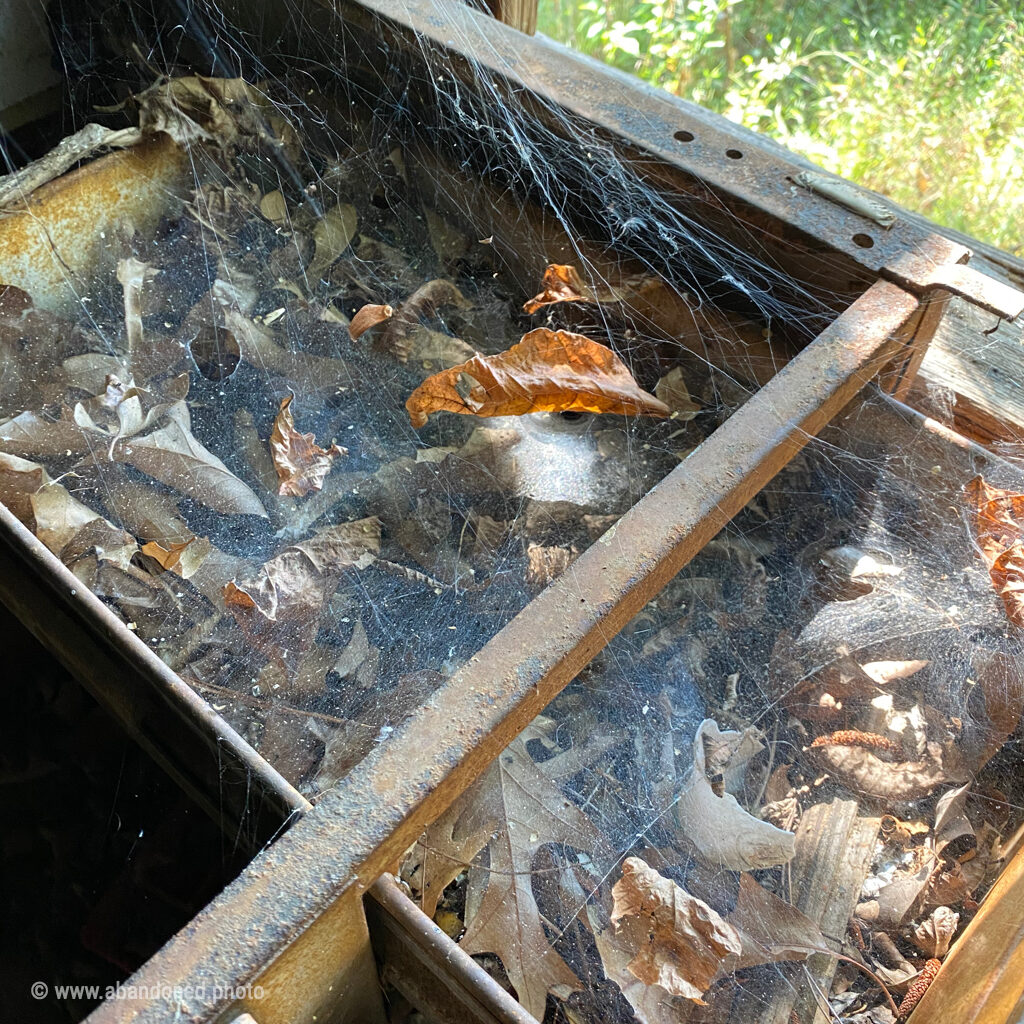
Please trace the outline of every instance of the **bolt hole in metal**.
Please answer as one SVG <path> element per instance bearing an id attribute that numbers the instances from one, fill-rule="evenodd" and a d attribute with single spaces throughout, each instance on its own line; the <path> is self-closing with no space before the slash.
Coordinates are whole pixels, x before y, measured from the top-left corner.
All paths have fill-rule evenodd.
<path id="1" fill-rule="evenodd" d="M 693 141 L 695 137 L 692 132 L 685 130 L 680 130 L 674 133 L 674 138 L 680 142 L 689 142 Z"/>
<path id="2" fill-rule="evenodd" d="M 874 240 L 870 235 L 863 233 L 858 233 L 851 236 L 854 243 L 863 248 L 871 248 L 875 245 Z"/>
<path id="3" fill-rule="evenodd" d="M 741 151 L 734 149 L 729 149 L 725 151 L 726 157 L 735 160 L 741 159 L 743 157 L 743 153 Z"/>

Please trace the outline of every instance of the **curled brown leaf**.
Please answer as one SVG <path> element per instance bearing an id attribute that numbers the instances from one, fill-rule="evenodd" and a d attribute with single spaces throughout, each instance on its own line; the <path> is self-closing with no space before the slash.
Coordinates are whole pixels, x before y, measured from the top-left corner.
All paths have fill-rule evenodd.
<path id="1" fill-rule="evenodd" d="M 1016 625 L 1024 628 L 1024 494 L 991 487 L 979 475 L 966 484 L 965 493 L 975 507 L 977 539 L 982 556 L 987 564 L 994 587 L 1004 604 L 1009 620 Z"/>
<path id="2" fill-rule="evenodd" d="M 647 985 L 657 985 L 669 993 L 703 1004 L 702 996 L 720 969 L 740 956 L 742 948 L 739 934 L 709 906 L 661 875 L 638 857 L 629 857 L 624 861 L 622 876 L 613 888 L 614 905 L 611 918 L 616 934 L 629 944 L 633 956 L 628 965 L 629 973 Z"/>
<path id="3" fill-rule="evenodd" d="M 378 346 L 381 351 L 388 352 L 404 363 L 408 360 L 410 353 L 409 335 L 419 326 L 421 318 L 432 316 L 440 309 L 447 306 L 466 308 L 471 305 L 455 284 L 445 279 L 434 279 L 422 285 L 400 305 L 379 338 Z"/>
<path id="4" fill-rule="evenodd" d="M 523 305 L 524 312 L 531 314 L 546 306 L 564 302 L 584 302 L 590 304 L 617 302 L 623 300 L 623 295 L 610 286 L 598 289 L 590 286 L 584 281 L 574 266 L 551 264 L 545 268 L 541 284 L 541 292 Z"/>
<path id="5" fill-rule="evenodd" d="M 270 438 L 270 447 L 273 463 L 280 481 L 278 494 L 301 497 L 321 489 L 335 458 L 348 454 L 346 448 L 333 443 L 326 451 L 316 443 L 314 433 L 300 433 L 295 427 L 291 406 L 294 396 L 289 394 L 282 400 Z"/>
<path id="6" fill-rule="evenodd" d="M 494 356 L 480 355 L 426 379 L 405 402 L 414 428 L 424 426 L 431 412 L 442 411 L 486 417 L 545 412 L 573 411 L 668 417 L 668 406 L 640 388 L 620 358 L 609 348 L 579 334 L 542 328 L 526 333 L 518 344 Z"/>
<path id="7" fill-rule="evenodd" d="M 375 326 L 390 319 L 394 313 L 393 307 L 385 304 L 365 304 L 353 316 L 349 325 L 349 336 L 354 341 L 359 339 L 366 331 Z"/>

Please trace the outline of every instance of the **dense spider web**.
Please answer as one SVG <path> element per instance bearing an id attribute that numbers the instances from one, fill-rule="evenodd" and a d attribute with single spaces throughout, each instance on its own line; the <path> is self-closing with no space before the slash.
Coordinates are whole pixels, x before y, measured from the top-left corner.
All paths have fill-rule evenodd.
<path id="1" fill-rule="evenodd" d="M 186 190 L 153 231 L 123 232 L 120 254 L 156 271 L 142 286 L 144 333 L 167 364 L 133 383 L 157 389 L 184 372 L 192 433 L 262 503 L 266 517 L 227 507 L 194 486 L 153 476 L 102 446 L 40 458 L 53 480 L 132 537 L 169 546 L 196 536 L 213 546 L 203 578 L 159 574 L 141 596 L 94 551 L 80 575 L 297 787 L 314 800 L 377 745 L 639 498 L 675 467 L 856 295 L 852 285 L 830 292 L 827 253 L 809 285 L 784 270 L 770 241 L 697 180 L 682 194 L 648 160 L 484 64 L 454 58 L 430 39 L 382 28 L 375 16 L 282 2 L 245 21 L 211 5 L 92 4 L 52 6 L 55 45 L 67 79 L 67 131 L 94 119 L 134 123 L 137 95 L 168 77 L 243 78 L 255 88 L 227 112 L 246 119 L 244 138 L 222 146 L 215 131 L 187 146 Z M 556 699 L 508 755 L 588 820 L 601 841 L 588 850 L 561 834 L 535 836 L 526 873 L 543 943 L 552 944 L 580 984 L 547 999 L 548 1019 L 566 1019 L 560 998 L 586 1019 L 687 1019 L 690 1004 L 666 999 L 630 1009 L 594 936 L 607 933 L 611 889 L 627 856 L 637 855 L 727 917 L 736 904 L 737 866 L 713 859 L 677 812 L 694 764 L 693 740 L 705 717 L 727 730 L 761 729 L 764 745 L 729 785 L 745 808 L 792 828 L 808 808 L 851 794 L 803 755 L 813 737 L 846 728 L 900 739 L 908 761 L 944 753 L 947 788 L 972 779 L 984 761 L 971 821 L 1008 823 L 1018 800 L 1006 752 L 989 761 L 999 694 L 1017 694 L 1019 644 L 978 556 L 964 484 L 979 470 L 996 485 L 1014 487 L 1015 467 L 942 442 L 923 422 L 872 388 L 795 460 Z M 548 413 L 490 419 L 440 414 L 416 431 L 403 404 L 428 375 L 477 351 L 494 355 L 539 326 L 575 331 L 614 349 L 646 391 L 677 374 L 672 419 Z M 228 581 L 267 580 L 267 565 L 330 528 L 370 517 L 380 519 L 380 544 L 323 581 L 317 602 L 280 626 L 236 615 L 216 597 Z M 318 492 L 299 499 L 278 496 L 266 446 L 282 399 L 290 394 L 298 428 L 347 447 Z M 68 360 L 96 353 L 125 361 L 125 289 L 112 277 L 91 287 L 69 276 L 78 300 L 60 314 L 78 332 L 60 353 Z M 523 314 L 547 263 L 572 264 L 599 296 L 656 279 L 675 297 L 674 319 L 656 307 L 624 316 L 621 302 L 566 303 Z M 406 875 L 423 884 L 426 857 L 459 868 L 441 903 L 474 933 L 471 917 L 501 872 L 486 841 L 461 862 L 442 830 L 425 838 Z M 758 968 L 718 987 L 717 1011 L 742 1004 L 749 1020 L 782 997 L 822 985 L 800 963 Z M 453 282 L 459 298 L 421 304 L 398 339 L 384 326 L 354 341 L 346 324 L 367 303 L 401 307 L 428 281 Z M 910 802 L 862 798 L 862 815 L 889 812 L 930 822 L 938 789 Z M 836 678 L 867 664 L 925 662 L 894 685 Z M 50 371 L 41 371 L 38 412 L 55 418 L 54 402 L 86 399 L 78 380 L 60 399 Z M 799 898 L 786 867 L 756 870 L 758 882 L 784 899 Z M 506 820 L 492 822 L 491 837 L 533 819 L 506 794 Z M 519 950 L 527 974 L 553 972 L 536 945 Z M 457 44 L 487 45 L 482 14 Z M 0 421 L 26 412 L 20 394 L 0 410 Z M 846 935 L 824 933 L 832 948 L 851 952 Z M 161 533 L 154 508 L 174 520 Z"/>

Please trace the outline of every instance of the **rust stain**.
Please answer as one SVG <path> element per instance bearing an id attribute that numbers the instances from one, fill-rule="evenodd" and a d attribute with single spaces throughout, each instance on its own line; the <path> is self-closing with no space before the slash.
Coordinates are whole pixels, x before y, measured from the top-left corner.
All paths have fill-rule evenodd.
<path id="1" fill-rule="evenodd" d="M 185 193 L 187 155 L 165 134 L 131 148 L 105 155 L 37 189 L 22 207 L 0 218 L 0 283 L 17 285 L 31 294 L 37 307 L 60 312 L 69 309 L 104 273 L 112 271 L 121 253 L 120 239 L 122 230 L 153 231 L 161 215 L 171 210 Z"/>

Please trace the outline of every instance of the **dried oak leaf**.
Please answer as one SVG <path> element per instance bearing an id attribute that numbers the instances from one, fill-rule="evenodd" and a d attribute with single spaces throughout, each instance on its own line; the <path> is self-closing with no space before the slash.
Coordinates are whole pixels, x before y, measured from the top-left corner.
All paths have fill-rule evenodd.
<path id="1" fill-rule="evenodd" d="M 381 523 L 375 516 L 366 519 L 330 526 L 301 542 L 285 548 L 250 575 L 227 583 L 223 589 L 224 603 L 256 648 L 294 673 L 316 632 L 321 610 L 336 588 L 345 569 L 372 558 L 381 548 Z"/>
<path id="2" fill-rule="evenodd" d="M 416 852 L 421 858 L 418 881 L 425 912 L 432 913 L 443 890 L 485 846 L 489 852 L 489 869 L 485 872 L 471 871 L 467 907 L 477 907 L 472 916 L 467 912 L 466 933 L 459 945 L 469 954 L 490 952 L 499 956 L 521 1003 L 539 1020 L 543 1015 L 548 991 L 579 988 L 580 980 L 549 943 L 532 888 L 532 868 L 535 855 L 543 844 L 562 843 L 589 854 L 607 853 L 607 844 L 588 817 L 565 797 L 548 773 L 558 758 L 536 765 L 520 739 L 516 740 L 492 764 L 486 773 L 426 832 Z"/>
<path id="3" fill-rule="evenodd" d="M 525 334 L 519 343 L 494 356 L 475 355 L 472 359 L 428 378 L 413 393 L 405 404 L 414 428 L 424 427 L 431 412 L 443 411 L 484 417 L 570 411 L 666 417 L 671 413 L 663 402 L 639 388 L 626 366 L 611 349 L 578 334 L 541 328 Z"/>
<path id="4" fill-rule="evenodd" d="M 1003 601 L 1009 620 L 1016 625 L 1024 628 L 1024 531 L 1024 494 L 991 487 L 979 475 L 966 485 L 965 492 L 976 508 L 977 541 L 997 593 Z"/>
<path id="5" fill-rule="evenodd" d="M 393 316 L 394 310 L 392 306 L 384 304 L 365 304 L 353 316 L 349 324 L 349 336 L 354 341 L 359 339 L 366 331 L 379 324 L 388 320 Z"/>
<path id="6" fill-rule="evenodd" d="M 335 458 L 348 454 L 348 449 L 333 443 L 327 451 L 315 443 L 315 434 L 298 432 L 295 427 L 291 406 L 294 396 L 290 394 L 281 401 L 278 414 L 275 419 L 270 439 L 271 456 L 280 481 L 279 494 L 300 497 L 320 490 Z"/>
<path id="7" fill-rule="evenodd" d="M 613 888 L 614 904 L 611 919 L 616 934 L 634 954 L 627 966 L 630 973 L 646 985 L 657 985 L 671 995 L 683 997 L 702 1005 L 702 996 L 720 970 L 729 966 L 742 953 L 742 943 L 736 930 L 704 902 L 694 897 L 635 856 L 624 860 L 622 876 Z"/>
<path id="8" fill-rule="evenodd" d="M 725 792 L 720 796 L 715 793 L 707 776 L 706 764 L 705 737 L 714 740 L 728 739 L 735 733 L 722 733 L 714 721 L 705 720 L 698 729 L 694 744 L 694 760 L 692 769 L 684 782 L 675 807 L 677 829 L 683 838 L 695 848 L 703 860 L 732 870 L 747 871 L 770 867 L 788 862 L 795 854 L 795 835 L 755 817 L 743 808 L 732 794 Z"/>

